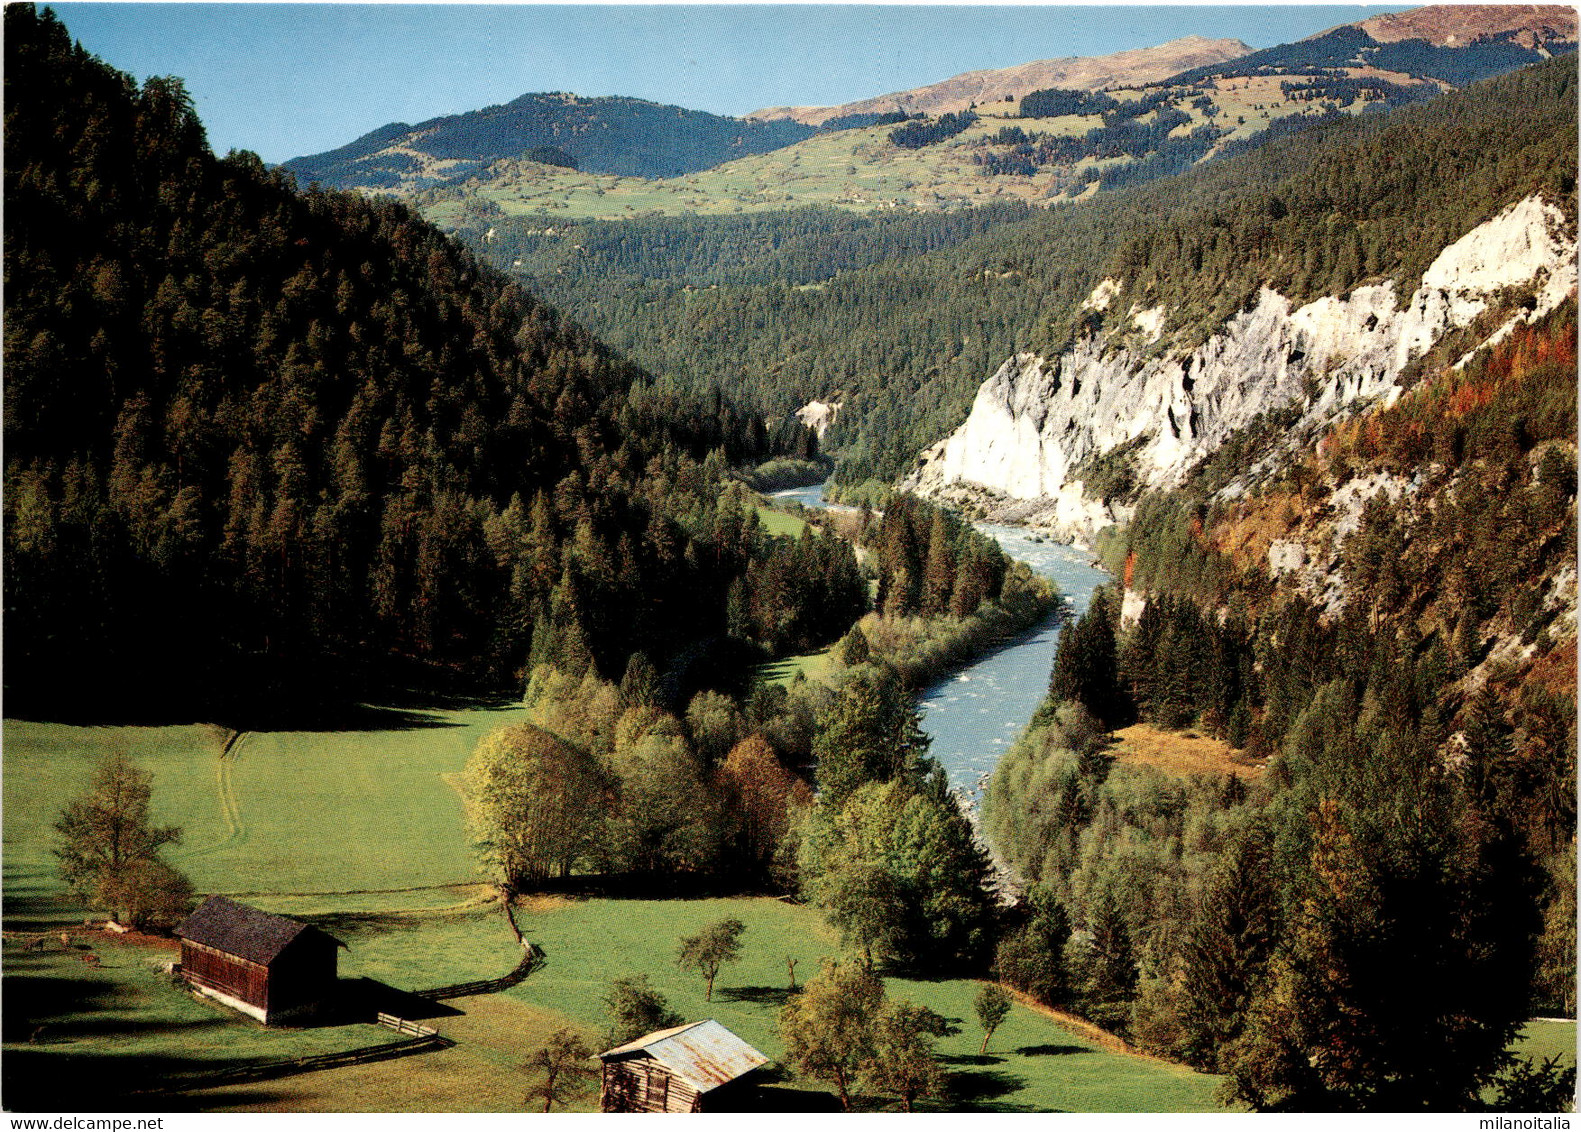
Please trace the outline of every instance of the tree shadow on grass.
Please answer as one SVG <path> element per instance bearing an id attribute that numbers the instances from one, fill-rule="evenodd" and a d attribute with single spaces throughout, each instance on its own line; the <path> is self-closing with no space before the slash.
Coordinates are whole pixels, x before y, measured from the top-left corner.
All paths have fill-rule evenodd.
<path id="1" fill-rule="evenodd" d="M 4 870 L 4 923 L 6 931 L 29 932 L 78 931 L 82 927 L 83 910 L 81 905 L 59 890 L 50 887 L 45 873 L 8 867 Z"/>
<path id="2" fill-rule="evenodd" d="M 947 1065 L 969 1066 L 984 1066 L 1002 1064 L 1005 1058 L 991 1054 L 967 1054 L 938 1058 L 940 1062 Z"/>
<path id="3" fill-rule="evenodd" d="M 949 1080 L 949 1090 L 951 1099 L 955 1105 L 969 1109 L 1002 1108 L 991 1103 L 1026 1087 L 1026 1078 L 1001 1070 L 989 1070 L 985 1069 L 951 1073 Z"/>
<path id="4" fill-rule="evenodd" d="M 789 1088 L 780 1086 L 760 1086 L 741 1099 L 739 1105 L 731 1104 L 714 1111 L 729 1111 L 775 1113 L 800 1113 L 841 1112 L 838 1097 L 830 1093 L 814 1090 Z"/>
<path id="5" fill-rule="evenodd" d="M 90 1100 L 96 1110 L 165 1111 L 173 1107 L 171 1095 L 136 1095 L 137 1091 L 149 1089 L 160 1081 L 183 1076 L 239 1068 L 248 1063 L 242 1059 L 206 1059 L 118 1053 L 91 1053 L 59 1047 L 25 1047 L 8 1049 L 0 1066 L 0 1103 L 7 1111 L 58 1111 Z"/>
<path id="6" fill-rule="evenodd" d="M 17 970 L 18 966 L 27 964 L 27 960 L 8 955 L 4 989 L 5 1009 L 0 1018 L 0 1037 L 6 1042 L 28 1042 L 42 1033 L 56 1035 L 74 1033 L 81 1024 L 73 1021 L 78 1015 L 112 1011 L 125 999 L 126 991 L 119 985 L 106 979 L 62 977 L 48 972 L 26 973 Z"/>
<path id="7" fill-rule="evenodd" d="M 790 1000 L 792 993 L 788 988 L 764 986 L 741 986 L 739 987 L 721 987 L 716 989 L 715 998 L 720 1001 L 779 1007 L 784 1005 Z"/>
<path id="8" fill-rule="evenodd" d="M 1093 1052 L 1089 1047 L 1066 1044 L 1040 1044 L 1027 1046 L 1017 1047 L 1014 1052 L 1022 1056 L 1054 1056 L 1089 1053 Z"/>
<path id="9" fill-rule="evenodd" d="M 783 1065 L 771 1063 L 750 1072 L 744 1077 L 715 1091 L 709 1096 L 708 1111 L 741 1113 L 754 1112 L 776 1112 L 787 1113 L 840 1111 L 839 1099 L 830 1092 L 796 1087 L 795 1078 Z"/>
<path id="10" fill-rule="evenodd" d="M 398 912 L 376 911 L 345 911 L 314 914 L 303 914 L 292 917 L 302 922 L 309 924 L 333 936 L 353 936 L 363 932 L 383 932 L 410 928 L 413 922 L 412 917 Z"/>
<path id="11" fill-rule="evenodd" d="M 222 720 L 225 725 L 239 731 L 334 732 L 398 731 L 454 728 L 462 725 L 458 722 L 437 717 L 429 712 L 445 708 L 432 708 L 415 704 L 394 706 L 344 702 L 330 703 L 277 705 L 237 709 L 226 712 Z"/>
<path id="12" fill-rule="evenodd" d="M 97 1105 L 141 1111 L 165 1109 L 164 1098 L 132 1098 L 133 1091 L 149 1088 L 162 1077 L 228 1069 L 245 1063 L 237 1059 L 209 1059 L 129 1052 L 103 1053 L 106 1043 L 134 1041 L 143 1036 L 210 1039 L 230 1022 L 220 1017 L 178 1021 L 168 1018 L 127 1017 L 125 1011 L 136 994 L 125 985 L 85 972 L 81 976 L 58 969 L 59 956 L 8 955 L 4 983 L 5 1008 L 0 1033 L 8 1045 L 0 1065 L 0 1105 L 11 1111 L 57 1111 L 88 1098 Z"/>
<path id="13" fill-rule="evenodd" d="M 0 1067 L 0 1104 L 10 1111 L 57 1111 L 86 1096 L 96 1105 L 130 1111 L 196 1111 L 223 1103 L 226 1107 L 266 1103 L 272 1095 L 253 1084 L 245 1091 L 193 1097 L 176 1095 L 187 1085 L 200 1090 L 218 1074 L 273 1068 L 269 1076 L 295 1075 L 290 1043 L 282 1040 L 278 1054 L 254 1038 L 247 1047 L 253 1056 L 187 1056 L 162 1052 L 167 1048 L 225 1051 L 238 1022 L 219 1010 L 204 1018 L 141 1017 L 131 1014 L 140 996 L 134 988 L 93 974 L 59 970 L 60 955 L 9 954 L 4 982 L 5 1007 L 0 1029 L 7 1046 Z M 405 992 L 372 979 L 347 979 L 333 1008 L 299 1026 L 277 1028 L 284 1031 L 368 1023 L 381 1011 L 414 1021 L 462 1014 L 456 1008 Z M 359 1047 L 399 1042 L 402 1035 L 369 1026 Z M 141 1044 L 142 1039 L 157 1039 L 159 1048 Z M 172 985 L 170 995 L 186 993 Z"/>

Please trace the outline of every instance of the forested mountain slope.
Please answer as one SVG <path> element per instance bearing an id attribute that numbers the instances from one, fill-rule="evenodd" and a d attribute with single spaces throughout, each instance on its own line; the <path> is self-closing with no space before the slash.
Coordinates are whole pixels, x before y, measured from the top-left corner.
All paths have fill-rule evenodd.
<path id="1" fill-rule="evenodd" d="M 1442 248 L 1515 201 L 1545 187 L 1559 207 L 1569 209 L 1575 162 L 1574 57 L 1550 62 L 1384 115 L 1333 122 L 1172 179 L 1041 214 L 1002 213 L 1004 224 L 973 234 L 970 218 L 877 217 L 865 222 L 829 219 L 819 235 L 813 213 L 786 214 L 784 253 L 768 254 L 778 239 L 774 221 L 649 220 L 607 225 L 543 225 L 538 220 L 493 221 L 494 239 L 477 244 L 655 371 L 690 387 L 721 381 L 774 413 L 816 398 L 844 405 L 826 443 L 840 452 L 839 481 L 892 480 L 911 468 L 916 453 L 962 421 L 983 378 L 1015 351 L 1051 357 L 1094 329 L 1158 355 L 1192 350 L 1269 284 L 1297 306 L 1390 277 L 1403 297 Z M 1105 310 L 1082 305 L 1107 276 L 1133 288 Z M 1166 309 L 1158 340 L 1129 321 L 1131 307 Z M 749 257 L 755 269 L 721 268 Z"/>
<path id="2" fill-rule="evenodd" d="M 756 113 L 773 121 L 818 123 L 818 133 L 794 144 L 674 178 L 618 177 L 571 170 L 553 153 L 506 154 L 491 165 L 455 166 L 448 174 L 390 182 L 384 187 L 419 203 L 427 216 L 445 225 L 525 215 L 554 220 L 629 219 L 647 214 L 721 216 L 814 204 L 855 211 L 949 211 L 1012 200 L 1048 206 L 1153 181 L 1334 118 L 1378 112 L 1575 50 L 1577 34 L 1574 10 L 1558 6 L 1432 6 L 1397 15 L 1391 22 L 1366 21 L 1248 54 L 1238 41 L 1187 40 L 1107 57 L 1043 61 L 997 71 L 969 73 L 926 87 L 835 107 L 781 107 Z"/>
<path id="3" fill-rule="evenodd" d="M 566 93 L 529 93 L 502 105 L 436 118 L 418 124 L 390 123 L 336 150 L 292 159 L 283 165 L 304 185 L 315 181 L 327 188 L 412 189 L 463 181 L 499 159 L 522 158 L 594 172 L 646 177 L 673 177 L 718 165 L 733 158 L 777 149 L 809 137 L 813 128 L 793 122 L 754 122 L 625 97 L 586 98 Z"/>
<path id="4" fill-rule="evenodd" d="M 1296 445 L 1276 417 L 1244 430 L 1173 489 L 1143 492 L 1132 520 L 1099 543 L 1119 581 L 1060 642 L 1047 706 L 996 770 L 984 809 L 994 846 L 1035 886 L 1033 901 L 1110 942 L 1102 978 L 1069 987 L 1039 983 L 1045 936 L 1029 929 L 1003 957 L 1018 985 L 1128 1030 L 1137 1042 L 1228 1075 L 1227 1091 L 1257 1108 L 1315 1110 L 1477 1109 L 1498 1092 L 1503 1107 L 1562 1109 L 1574 1102 L 1574 1069 L 1511 1070 L 1503 1046 L 1527 1017 L 1575 1011 L 1576 539 L 1576 313 L 1572 297 L 1462 357 L 1493 323 L 1451 336 L 1421 362 L 1411 390 Z M 1239 778 L 1182 782 L 1112 758 L 1107 732 L 1140 719 L 1155 729 L 1200 731 L 1230 744 Z"/>
<path id="5" fill-rule="evenodd" d="M 1117 581 L 1061 639 L 1046 705 L 996 770 L 984 806 L 995 848 L 1033 885 L 1028 927 L 1000 957 L 1018 986 L 1121 1028 L 1144 1045 L 1227 1075 L 1226 1092 L 1261 1110 L 1477 1109 L 1497 1092 L 1513 1108 L 1573 1104 L 1574 1071 L 1511 1069 L 1504 1048 L 1527 1016 L 1575 1010 L 1576 370 L 1575 62 L 1558 58 L 1393 116 L 1383 127 L 1343 126 L 1268 149 L 1238 187 L 1192 202 L 1135 235 L 1105 264 L 1059 349 L 1013 357 L 980 391 L 966 425 L 926 455 L 914 481 L 1006 516 L 1041 517 L 1094 542 Z M 1114 730 L 1136 724 L 1220 739 L 1237 777 L 1183 782 L 1115 757 Z M 1101 943 L 1104 962 L 1078 981 L 1047 980 L 1055 939 L 1075 926 Z M 1525 135 L 1525 113 L 1545 124 Z"/>
<path id="6" fill-rule="evenodd" d="M 1223 63 L 1208 64 L 1173 76 L 1173 83 L 1280 73 L 1303 73 L 1327 78 L 1354 77 L 1363 71 L 1386 72 L 1458 86 L 1576 49 L 1577 25 L 1575 9 L 1560 5 L 1437 5 L 1360 20 L 1301 40 L 1256 51 Z"/>
<path id="7" fill-rule="evenodd" d="M 966 424 L 924 455 L 912 481 L 935 491 L 973 484 L 1011 500 L 1042 500 L 1065 532 L 1090 537 L 1139 486 L 1167 484 L 1259 415 L 1292 412 L 1308 431 L 1344 412 L 1350 402 L 1384 396 L 1442 336 L 1482 318 L 1488 333 L 1504 319 L 1549 311 L 1575 286 L 1575 64 L 1568 57 L 1501 79 L 1448 100 L 1460 112 L 1446 120 L 1429 108 L 1402 112 L 1384 131 L 1335 130 L 1314 147 L 1309 165 L 1284 164 L 1299 153 L 1294 146 L 1274 148 L 1241 187 L 1237 207 L 1222 199 L 1184 207 L 1128 243 L 1078 309 L 1083 327 L 1057 355 L 1019 354 L 982 387 Z M 1547 136 L 1520 133 L 1497 96 L 1508 94 L 1518 106 L 1547 107 Z"/>
<path id="8" fill-rule="evenodd" d="M 215 160 L 178 80 L 151 79 L 140 89 L 75 46 L 52 14 L 14 4 L 6 12 L 5 667 L 9 710 L 192 711 L 341 690 L 357 694 L 378 681 L 500 683 L 535 653 L 572 652 L 618 676 L 636 649 L 657 663 L 726 630 L 726 591 L 766 549 L 715 513 L 724 464 L 807 450 L 806 431 L 790 427 L 777 439 L 720 400 L 653 395 L 640 371 L 399 205 L 297 189 L 245 152 Z"/>

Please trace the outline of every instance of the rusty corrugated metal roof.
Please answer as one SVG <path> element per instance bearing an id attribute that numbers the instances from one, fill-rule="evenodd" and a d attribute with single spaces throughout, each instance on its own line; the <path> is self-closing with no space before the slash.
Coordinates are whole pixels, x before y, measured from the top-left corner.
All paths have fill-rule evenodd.
<path id="1" fill-rule="evenodd" d="M 655 1032 L 599 1054 L 604 1061 L 627 1059 L 636 1054 L 647 1054 L 702 1093 L 733 1081 L 753 1069 L 768 1063 L 768 1058 L 716 1021 L 711 1019 Z"/>

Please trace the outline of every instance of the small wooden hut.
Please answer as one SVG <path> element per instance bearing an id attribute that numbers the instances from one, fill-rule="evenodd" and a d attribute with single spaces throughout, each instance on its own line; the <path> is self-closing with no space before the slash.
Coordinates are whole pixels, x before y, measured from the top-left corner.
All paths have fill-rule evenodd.
<path id="1" fill-rule="evenodd" d="M 600 1107 L 603 1112 L 691 1112 L 726 1111 L 736 1106 L 743 1092 L 752 1087 L 743 1080 L 755 1070 L 768 1063 L 768 1058 L 713 1019 L 658 1031 L 599 1054 L 602 1064 Z"/>
<path id="2" fill-rule="evenodd" d="M 174 932 L 181 940 L 180 973 L 193 989 L 267 1024 L 298 1020 L 317 1011 L 333 998 L 337 980 L 338 949 L 345 944 L 317 928 L 214 895 L 206 900 Z"/>

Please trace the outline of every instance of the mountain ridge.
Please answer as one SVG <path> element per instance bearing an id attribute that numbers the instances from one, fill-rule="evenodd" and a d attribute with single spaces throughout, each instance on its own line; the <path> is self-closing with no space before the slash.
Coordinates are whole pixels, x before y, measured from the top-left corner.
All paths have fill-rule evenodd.
<path id="1" fill-rule="evenodd" d="M 790 119 L 814 126 L 842 117 L 893 112 L 940 114 L 967 110 L 973 103 L 998 102 L 1035 90 L 1053 87 L 1091 91 L 1124 84 L 1157 81 L 1193 67 L 1222 62 L 1250 53 L 1253 49 L 1238 39 L 1215 39 L 1192 34 L 1149 48 L 1130 49 L 1101 56 L 1068 56 L 1034 61 L 1005 68 L 968 71 L 931 84 L 829 107 L 789 106 L 761 108 L 743 116 L 746 120 L 764 121 Z"/>
<path id="2" fill-rule="evenodd" d="M 343 146 L 320 153 L 295 157 L 282 164 L 303 183 L 315 181 L 336 187 L 377 190 L 410 189 L 465 180 L 500 159 L 519 157 L 536 149 L 554 150 L 571 160 L 555 162 L 597 173 L 651 177 L 672 177 L 709 168 L 738 157 L 771 151 L 811 136 L 812 128 L 793 122 L 753 122 L 626 96 L 585 97 L 565 92 L 530 92 L 503 104 L 432 118 L 414 125 L 390 122 Z"/>
<path id="3" fill-rule="evenodd" d="M 1463 37 L 1473 39 L 1515 32 L 1514 42 L 1531 49 L 1553 38 L 1575 40 L 1577 32 L 1576 10 L 1566 5 L 1437 5 L 1371 17 L 1354 24 L 1378 42 L 1388 43 L 1421 37 L 1436 46 L 1453 46 Z"/>

